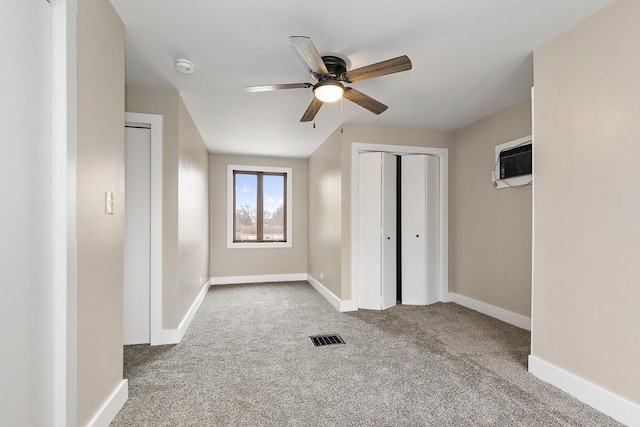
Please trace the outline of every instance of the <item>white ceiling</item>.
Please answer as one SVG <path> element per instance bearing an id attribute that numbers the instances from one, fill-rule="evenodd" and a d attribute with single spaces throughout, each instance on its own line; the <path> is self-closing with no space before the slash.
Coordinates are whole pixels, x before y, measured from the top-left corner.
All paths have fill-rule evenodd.
<path id="1" fill-rule="evenodd" d="M 295 157 L 307 157 L 342 123 L 364 123 L 401 127 L 454 130 L 528 97 L 532 83 L 532 51 L 607 5 L 614 0 L 403 0 L 394 1 L 350 0 L 339 2 L 314 2 L 295 0 L 111 0 L 126 26 L 126 80 L 128 85 L 179 90 L 210 151 L 214 152 Z M 377 116 L 350 102 L 330 104 L 325 104 L 316 117 L 316 127 L 299 121 L 312 98 L 311 88 L 247 94 L 243 86 L 279 83 L 313 82 L 306 68 L 292 51 L 288 38 L 292 34 L 312 37 L 321 55 L 332 54 L 344 58 L 351 69 L 407 54 L 413 63 L 413 70 L 352 84 L 357 89 L 389 106 L 387 111 Z M 194 63 L 195 72 L 189 76 L 178 74 L 173 66 L 176 58 L 187 58 Z"/>

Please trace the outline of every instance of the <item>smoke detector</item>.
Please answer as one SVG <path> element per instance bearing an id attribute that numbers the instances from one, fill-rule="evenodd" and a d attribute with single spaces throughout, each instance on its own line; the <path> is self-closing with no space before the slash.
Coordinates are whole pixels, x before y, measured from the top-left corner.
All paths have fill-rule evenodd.
<path id="1" fill-rule="evenodd" d="M 186 59 L 178 59 L 176 60 L 176 64 L 175 66 L 177 71 L 183 74 L 192 74 L 194 70 L 192 62 Z"/>

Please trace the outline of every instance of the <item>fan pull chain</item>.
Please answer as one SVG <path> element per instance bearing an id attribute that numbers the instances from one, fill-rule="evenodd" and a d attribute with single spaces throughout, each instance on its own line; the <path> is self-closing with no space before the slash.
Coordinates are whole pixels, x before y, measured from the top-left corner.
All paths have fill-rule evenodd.
<path id="1" fill-rule="evenodd" d="M 340 99 L 341 111 L 341 126 L 340 133 L 342 134 L 344 132 L 343 123 L 343 112 L 344 98 L 342 98 Z"/>
<path id="2" fill-rule="evenodd" d="M 314 110 L 313 128 L 314 130 L 316 127 L 315 118 L 317 114 L 316 105 L 315 94 L 314 97 L 312 100 L 312 102 Z"/>

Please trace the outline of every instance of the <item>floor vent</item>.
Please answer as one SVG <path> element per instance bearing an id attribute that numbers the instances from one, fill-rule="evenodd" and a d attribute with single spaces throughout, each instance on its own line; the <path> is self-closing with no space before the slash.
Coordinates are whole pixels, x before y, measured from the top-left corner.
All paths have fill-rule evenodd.
<path id="1" fill-rule="evenodd" d="M 311 336 L 310 339 L 315 347 L 325 346 L 332 345 L 341 344 L 345 344 L 344 340 L 338 335 L 321 335 L 317 336 Z"/>

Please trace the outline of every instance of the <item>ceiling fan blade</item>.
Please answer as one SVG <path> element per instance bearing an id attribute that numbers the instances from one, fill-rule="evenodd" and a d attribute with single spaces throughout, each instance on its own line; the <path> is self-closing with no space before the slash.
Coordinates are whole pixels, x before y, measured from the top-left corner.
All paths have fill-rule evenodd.
<path id="1" fill-rule="evenodd" d="M 377 115 L 385 111 L 389 107 L 380 102 L 352 88 L 346 87 L 344 92 L 343 97 L 353 102 Z"/>
<path id="2" fill-rule="evenodd" d="M 312 121 L 320 108 L 323 104 L 323 102 L 314 97 L 312 101 L 302 117 L 300 121 L 303 122 L 307 122 Z"/>
<path id="3" fill-rule="evenodd" d="M 410 70 L 412 66 L 410 59 L 405 55 L 399 57 L 377 63 L 346 72 L 344 76 L 345 76 L 347 82 L 351 83 L 363 80 L 382 76 L 399 72 Z"/>
<path id="4" fill-rule="evenodd" d="M 309 37 L 301 36 L 290 36 L 289 38 L 297 52 L 304 61 L 308 68 L 314 73 L 320 75 L 329 74 L 325 64 L 317 50 L 313 42 Z"/>
<path id="5" fill-rule="evenodd" d="M 288 89 L 296 89 L 309 88 L 314 85 L 310 83 L 292 83 L 290 84 L 277 84 L 267 85 L 249 86 L 245 86 L 245 91 L 250 92 L 260 92 L 281 90 Z"/>

